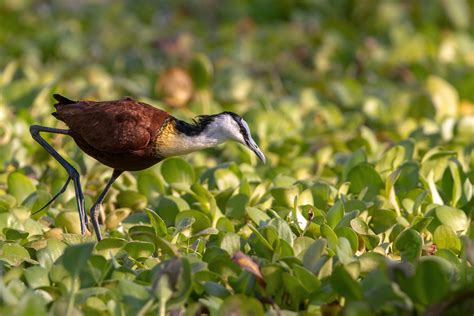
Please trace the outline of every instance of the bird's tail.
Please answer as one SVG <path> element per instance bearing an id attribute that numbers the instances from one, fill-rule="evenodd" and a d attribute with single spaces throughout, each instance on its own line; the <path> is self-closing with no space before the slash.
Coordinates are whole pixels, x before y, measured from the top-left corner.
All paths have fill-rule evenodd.
<path id="1" fill-rule="evenodd" d="M 53 112 L 52 115 L 56 118 L 60 120 L 63 120 L 60 115 L 59 113 L 61 112 L 61 107 L 65 105 L 68 105 L 77 103 L 78 102 L 69 99 L 61 95 L 57 94 L 53 94 L 54 99 L 58 101 L 54 106 L 57 112 Z"/>
<path id="2" fill-rule="evenodd" d="M 63 105 L 74 104 L 78 102 L 69 99 L 59 94 L 53 94 L 54 99 L 58 101 L 59 102 L 54 105 L 56 109 L 59 105 Z"/>

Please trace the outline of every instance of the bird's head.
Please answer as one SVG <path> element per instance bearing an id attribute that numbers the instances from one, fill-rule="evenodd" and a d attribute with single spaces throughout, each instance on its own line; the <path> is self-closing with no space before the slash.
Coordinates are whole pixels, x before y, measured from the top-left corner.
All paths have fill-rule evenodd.
<path id="1" fill-rule="evenodd" d="M 240 116 L 232 112 L 223 112 L 218 114 L 201 116 L 197 117 L 195 121 L 195 124 L 203 129 L 203 133 L 207 134 L 207 136 L 222 140 L 230 140 L 238 142 L 244 145 L 254 152 L 261 161 L 265 163 L 265 156 L 253 139 L 247 122 Z"/>

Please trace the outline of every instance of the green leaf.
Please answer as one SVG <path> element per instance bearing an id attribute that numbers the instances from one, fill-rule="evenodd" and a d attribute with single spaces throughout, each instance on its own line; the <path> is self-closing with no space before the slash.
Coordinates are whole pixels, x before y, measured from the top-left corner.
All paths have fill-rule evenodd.
<path id="1" fill-rule="evenodd" d="M 328 247 L 334 251 L 336 251 L 338 243 L 338 238 L 334 231 L 327 225 L 326 224 L 322 224 L 320 228 L 321 230 L 321 235 L 327 239 L 328 243 Z"/>
<path id="2" fill-rule="evenodd" d="M 433 238 L 434 242 L 438 248 L 443 249 L 448 249 L 455 252 L 455 253 L 459 253 L 461 249 L 461 242 L 459 238 L 451 227 L 446 225 L 439 225 L 435 230 L 433 234 Z"/>
<path id="3" fill-rule="evenodd" d="M 63 260 L 62 262 L 65 269 L 69 272 L 72 277 L 78 276 L 81 269 L 85 267 L 86 263 L 91 255 L 94 248 L 95 243 L 91 242 L 86 243 L 78 244 L 67 247 L 64 251 Z"/>
<path id="4" fill-rule="evenodd" d="M 169 184 L 176 184 L 187 185 L 189 186 L 194 183 L 196 178 L 193 168 L 184 160 L 180 158 L 169 158 L 162 162 L 160 169 L 162 175 L 165 180 Z"/>
<path id="5" fill-rule="evenodd" d="M 65 211 L 67 212 L 62 212 L 57 215 L 55 219 L 56 223 L 56 226 L 63 228 L 64 231 L 68 233 L 73 234 L 81 234 L 81 229 L 79 215 L 77 211 Z"/>
<path id="6" fill-rule="evenodd" d="M 413 261 L 420 257 L 423 245 L 423 241 L 421 235 L 416 231 L 411 229 L 407 229 L 398 235 L 394 243 L 394 247 L 400 252 L 403 260 Z"/>
<path id="7" fill-rule="evenodd" d="M 282 206 L 291 208 L 293 207 L 295 197 L 298 195 L 299 191 L 297 187 L 293 187 L 285 188 L 280 187 L 278 188 L 274 188 L 270 190 L 270 192 L 274 199 L 274 204 L 277 206 Z"/>
<path id="8" fill-rule="evenodd" d="M 160 194 L 160 193 L 164 193 L 164 185 L 159 177 L 153 172 L 147 170 L 142 172 L 138 173 L 137 178 L 137 184 L 138 192 L 145 196 L 150 203 L 153 203 L 153 201 L 156 201 Z"/>
<path id="9" fill-rule="evenodd" d="M 146 212 L 149 218 L 153 228 L 154 229 L 157 236 L 163 237 L 167 235 L 167 228 L 165 223 L 161 217 L 156 213 L 153 211 L 149 209 L 145 209 Z"/>
<path id="10" fill-rule="evenodd" d="M 328 210 L 326 219 L 329 226 L 333 229 L 335 228 L 337 224 L 341 221 L 344 216 L 344 204 L 339 200 Z"/>
<path id="11" fill-rule="evenodd" d="M 130 256 L 135 259 L 144 258 L 146 258 L 151 257 L 155 250 L 155 245 L 149 242 L 139 241 L 130 241 L 132 242 L 128 242 L 124 247 L 124 250 L 127 251 Z"/>
<path id="12" fill-rule="evenodd" d="M 146 196 L 138 192 L 130 190 L 126 190 L 120 192 L 117 197 L 117 203 L 119 207 L 128 208 L 139 210 L 145 208 L 147 205 L 147 200 Z"/>
<path id="13" fill-rule="evenodd" d="M 350 263 L 354 261 L 350 242 L 346 239 L 346 238 L 342 237 L 338 239 L 338 245 L 337 243 L 336 253 L 341 263 L 345 265 Z"/>
<path id="14" fill-rule="evenodd" d="M 211 62 L 206 55 L 202 54 L 197 54 L 190 63 L 189 67 L 189 71 L 193 80 L 194 86 L 198 89 L 206 89 L 209 85 L 212 77 L 213 71 L 212 63 Z"/>
<path id="15" fill-rule="evenodd" d="M 223 191 L 229 189 L 234 189 L 238 187 L 240 183 L 240 180 L 236 174 L 230 170 L 222 168 L 218 169 L 214 172 L 214 177 L 217 187 L 220 191 Z"/>
<path id="16" fill-rule="evenodd" d="M 95 250 L 104 254 L 110 254 L 114 255 L 128 242 L 124 239 L 118 238 L 114 238 L 108 237 L 110 238 L 105 238 L 98 242 L 97 246 L 96 246 Z"/>
<path id="17" fill-rule="evenodd" d="M 240 236 L 234 233 L 228 233 L 224 235 L 220 244 L 220 247 L 229 253 L 231 257 L 235 252 L 239 251 L 241 247 Z"/>
<path id="18" fill-rule="evenodd" d="M 219 311 L 219 315 L 225 316 L 228 315 L 238 315 L 259 316 L 264 315 L 264 310 L 262 305 L 257 299 L 238 294 L 239 295 L 228 296 L 223 302 Z"/>
<path id="19" fill-rule="evenodd" d="M 45 287 L 50 286 L 50 283 L 47 269 L 40 266 L 33 266 L 29 268 L 24 270 L 24 275 L 27 282 L 30 287 L 35 289 L 36 288 Z"/>
<path id="20" fill-rule="evenodd" d="M 342 174 L 342 181 L 346 181 L 348 177 L 349 173 L 353 168 L 362 163 L 366 163 L 367 161 L 367 155 L 364 150 L 363 148 L 360 148 L 355 151 L 352 154 L 345 164 L 344 167 Z"/>
<path id="21" fill-rule="evenodd" d="M 266 213 L 259 209 L 254 207 L 246 207 L 246 210 L 247 214 L 249 217 L 255 224 L 260 226 L 261 224 L 266 222 L 270 220 L 270 218 Z"/>
<path id="22" fill-rule="evenodd" d="M 314 273 L 318 272 L 326 261 L 327 260 L 323 257 L 323 253 L 326 247 L 327 243 L 326 239 L 321 238 L 313 242 L 308 248 L 304 254 L 303 259 L 303 263 L 304 267 Z"/>
<path id="23" fill-rule="evenodd" d="M 378 173 L 376 171 L 373 166 L 367 163 L 362 163 L 352 168 L 350 172 L 349 172 L 347 180 L 351 183 L 350 191 L 357 194 L 361 192 L 365 187 L 368 190 L 366 195 L 368 199 L 370 199 L 377 195 L 380 190 L 384 188 L 384 184 Z"/>
<path id="24" fill-rule="evenodd" d="M 183 199 L 179 197 L 173 196 L 164 196 L 159 199 L 158 205 L 156 208 L 156 213 L 163 219 L 167 226 L 174 225 L 177 214 L 181 211 L 190 209 L 188 203 Z"/>
<path id="25" fill-rule="evenodd" d="M 0 256 L 2 260 L 13 266 L 15 266 L 19 265 L 23 262 L 25 261 L 29 262 L 31 258 L 30 255 L 27 250 L 23 247 L 17 244 L 10 244 L 4 243 L 0 250 Z"/>
<path id="26" fill-rule="evenodd" d="M 351 275 L 345 270 L 343 266 L 336 266 L 334 269 L 330 279 L 331 284 L 338 294 L 346 298 L 347 300 L 352 301 L 357 300 L 361 300 L 363 296 L 362 294 L 362 290 L 359 283 L 353 279 Z"/>
<path id="27" fill-rule="evenodd" d="M 248 204 L 249 199 L 247 195 L 242 194 L 238 194 L 236 195 L 231 197 L 228 201 L 226 207 L 226 216 L 232 218 L 236 219 L 240 219 L 244 217 L 246 213 L 246 207 Z"/>
<path id="28" fill-rule="evenodd" d="M 437 260 L 421 260 L 417 265 L 414 277 L 416 296 L 421 303 L 425 305 L 440 302 L 444 299 L 450 288 L 450 283 L 445 272 Z"/>
<path id="29" fill-rule="evenodd" d="M 211 226 L 211 222 L 209 217 L 204 213 L 199 211 L 194 210 L 190 210 L 188 211 L 183 211 L 177 214 L 175 221 L 176 226 L 185 218 L 192 218 L 193 220 L 191 233 L 194 234 L 198 233 L 198 232 L 202 231 Z"/>
<path id="30" fill-rule="evenodd" d="M 23 174 L 19 172 L 13 172 L 8 175 L 7 182 L 8 187 L 7 192 L 16 198 L 16 200 L 20 203 L 29 195 L 35 191 L 36 189 L 32 181 L 28 177 Z"/>
<path id="31" fill-rule="evenodd" d="M 446 225 L 451 227 L 455 231 L 462 231 L 467 229 L 469 223 L 466 214 L 462 210 L 447 206 L 442 205 L 437 207 L 435 211 L 436 215 L 440 222 Z"/>

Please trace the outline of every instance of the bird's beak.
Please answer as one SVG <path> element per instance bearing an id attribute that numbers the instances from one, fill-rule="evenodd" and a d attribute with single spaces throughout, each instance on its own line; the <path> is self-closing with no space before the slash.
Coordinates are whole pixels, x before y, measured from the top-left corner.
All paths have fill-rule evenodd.
<path id="1" fill-rule="evenodd" d="M 255 142 L 251 139 L 249 142 L 248 146 L 257 156 L 264 164 L 266 160 L 264 155 L 263 153 Z"/>

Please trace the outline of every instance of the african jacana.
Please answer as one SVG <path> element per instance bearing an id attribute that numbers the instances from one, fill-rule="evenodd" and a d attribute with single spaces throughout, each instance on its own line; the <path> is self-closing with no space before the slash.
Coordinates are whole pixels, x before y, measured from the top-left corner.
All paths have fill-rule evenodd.
<path id="1" fill-rule="evenodd" d="M 265 163 L 265 158 L 262 152 L 252 138 L 248 125 L 239 115 L 231 112 L 224 112 L 217 114 L 199 116 L 190 124 L 176 118 L 164 111 L 142 102 L 136 101 L 128 97 L 120 100 L 96 102 L 92 101 L 74 101 L 54 93 L 54 98 L 59 102 L 54 105 L 57 111 L 51 114 L 66 124 L 70 129 L 61 129 L 35 125 L 30 126 L 31 136 L 65 168 L 68 174 L 68 179 L 62 188 L 42 209 L 48 206 L 64 191 L 71 180 L 74 184 L 81 226 L 81 233 L 85 235 L 87 219 L 84 204 L 84 198 L 80 184 L 79 174 L 75 168 L 69 163 L 48 143 L 40 136 L 40 132 L 44 132 L 69 135 L 84 152 L 104 164 L 114 169 L 110 179 L 96 201 L 92 206 L 90 211 L 91 221 L 98 240 L 102 239 L 98 218 L 97 208 L 103 200 L 114 181 L 125 171 L 135 171 L 145 169 L 157 163 L 167 157 L 186 154 L 195 151 L 216 146 L 228 140 L 232 140 L 246 145 Z"/>

